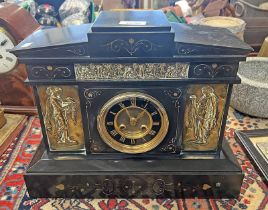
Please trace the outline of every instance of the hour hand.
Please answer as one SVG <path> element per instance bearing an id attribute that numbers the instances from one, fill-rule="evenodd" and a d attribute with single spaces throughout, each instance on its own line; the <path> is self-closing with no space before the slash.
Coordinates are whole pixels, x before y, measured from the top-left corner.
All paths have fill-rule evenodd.
<path id="1" fill-rule="evenodd" d="M 126 111 L 126 112 L 130 120 L 132 118 L 127 108 Z"/>
<path id="2" fill-rule="evenodd" d="M 135 126 L 137 122 L 137 118 L 131 116 L 127 108 L 126 111 L 129 118 L 129 122 L 131 126 Z"/>
<path id="3" fill-rule="evenodd" d="M 140 112 L 136 118 L 136 120 L 140 119 L 142 116 L 143 118 L 143 116 L 145 112 L 145 110 L 141 111 L 143 112 Z"/>

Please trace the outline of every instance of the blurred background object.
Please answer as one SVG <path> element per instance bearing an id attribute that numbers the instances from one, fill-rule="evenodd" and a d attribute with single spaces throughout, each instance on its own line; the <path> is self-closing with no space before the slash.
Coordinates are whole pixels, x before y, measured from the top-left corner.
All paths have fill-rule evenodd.
<path id="1" fill-rule="evenodd" d="M 124 8 L 135 8 L 136 6 L 136 0 L 122 0 L 122 4 Z"/>
<path id="2" fill-rule="evenodd" d="M 8 112 L 15 112 L 35 114 L 37 110 L 34 110 L 34 99 L 32 90 L 29 86 L 24 83 L 27 78 L 26 66 L 19 63 L 16 57 L 12 54 L 7 51 L 11 49 L 35 31 L 41 27 L 31 14 L 24 9 L 14 4 L 5 3 L 0 9 L 0 102 L 6 113 L 6 107 L 9 107 Z"/>
<path id="3" fill-rule="evenodd" d="M 25 9 L 29 12 L 30 12 L 33 17 L 36 15 L 36 2 L 33 0 L 5 0 L 3 1 L 9 4 L 16 4 L 21 7 Z"/>
<path id="4" fill-rule="evenodd" d="M 193 11 L 193 15 L 199 15 L 201 12 L 205 17 L 220 16 L 235 16 L 235 10 L 233 6 L 229 3 L 229 0 L 192 0 L 194 1 L 190 1 L 190 6 L 191 6 Z"/>
<path id="5" fill-rule="evenodd" d="M 258 57 L 268 57 L 268 37 L 266 37 L 258 54 Z"/>
<path id="6" fill-rule="evenodd" d="M 0 108 L 0 129 L 5 125 L 7 121 L 4 115 L 4 109 L 2 108 Z"/>
<path id="7" fill-rule="evenodd" d="M 59 15 L 62 22 L 64 21 L 64 25 L 66 26 L 68 25 L 79 24 L 88 23 L 89 21 L 88 16 L 89 18 L 90 10 L 90 2 L 92 1 L 86 0 L 75 0 L 77 1 L 69 0 L 65 0 L 63 4 L 60 6 L 59 11 Z M 66 20 L 64 19 L 69 18 Z"/>
<path id="8" fill-rule="evenodd" d="M 88 17 L 80 13 L 75 13 L 77 14 L 73 14 L 68 16 L 62 20 L 62 26 L 77 25 L 78 25 L 82 24 L 87 23 L 89 22 Z"/>
<path id="9" fill-rule="evenodd" d="M 237 110 L 241 112 L 252 116 L 264 118 L 268 118 L 268 73 L 267 69 L 268 63 L 268 57 L 248 57 L 247 61 L 241 62 L 239 66 L 238 75 L 241 79 L 241 84 L 235 85 L 234 86 L 231 101 L 231 106 Z"/>
<path id="10" fill-rule="evenodd" d="M 267 0 L 236 0 L 234 3 L 235 9 L 235 13 L 236 17 L 268 17 L 268 4 Z"/>
<path id="11" fill-rule="evenodd" d="M 211 17 L 205 18 L 200 21 L 200 24 L 203 25 L 215 27 L 219 27 L 228 29 L 230 31 L 242 40 L 244 40 L 244 32 L 246 24 L 245 21 L 242 20 L 238 18 L 229 17 L 215 16 L 216 17 Z"/>
<path id="12" fill-rule="evenodd" d="M 266 0 L 235 0 L 233 2 L 235 9 L 235 16 L 240 18 L 244 20 L 245 21 L 247 25 L 245 31 L 245 42 L 252 46 L 253 47 L 255 51 L 259 51 L 262 43 L 264 40 L 268 35 L 268 1 Z"/>
<path id="13" fill-rule="evenodd" d="M 47 26 L 56 26 L 54 27 L 60 26 L 60 24 L 57 18 L 58 13 L 57 12 L 54 6 L 47 3 L 43 4 L 38 5 L 36 12 L 36 18 L 38 21 L 40 25 Z"/>

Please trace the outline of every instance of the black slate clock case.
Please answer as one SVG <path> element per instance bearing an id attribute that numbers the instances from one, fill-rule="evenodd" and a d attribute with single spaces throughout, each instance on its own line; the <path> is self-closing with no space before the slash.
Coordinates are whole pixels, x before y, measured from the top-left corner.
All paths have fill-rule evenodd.
<path id="1" fill-rule="evenodd" d="M 20 62 L 27 64 L 29 79 L 28 83 L 33 86 L 43 133 L 43 142 L 38 149 L 25 175 L 25 180 L 29 194 L 33 197 L 64 197 L 87 198 L 122 197 L 132 198 L 157 197 L 235 197 L 239 195 L 243 174 L 224 138 L 224 132 L 232 88 L 232 85 L 240 82 L 237 73 L 238 65 L 252 49 L 225 29 L 169 23 L 161 11 L 129 11 L 127 12 L 102 12 L 95 23 L 58 29 L 41 30 L 33 34 L 11 51 L 19 57 Z M 115 96 L 127 92 L 136 92 L 148 94 L 158 100 L 166 110 L 169 120 L 168 133 L 160 144 L 150 151 L 139 154 L 129 154 L 116 151 L 107 145 L 99 135 L 97 127 L 97 118 L 100 110 L 107 101 Z M 66 110 L 63 105 L 57 112 L 50 108 L 55 113 L 76 113 L 76 119 L 57 118 L 68 124 L 67 137 L 59 136 L 70 143 L 58 144 L 58 139 L 49 129 L 49 100 L 54 101 L 53 97 L 76 109 Z M 204 127 L 207 131 L 202 133 L 203 141 L 195 139 L 201 121 L 191 115 L 193 104 L 200 104 L 199 112 L 214 113 L 211 125 Z M 51 119 L 56 133 L 61 126 Z M 199 103 L 192 103 L 192 97 Z M 74 144 L 72 138 L 77 139 Z"/>

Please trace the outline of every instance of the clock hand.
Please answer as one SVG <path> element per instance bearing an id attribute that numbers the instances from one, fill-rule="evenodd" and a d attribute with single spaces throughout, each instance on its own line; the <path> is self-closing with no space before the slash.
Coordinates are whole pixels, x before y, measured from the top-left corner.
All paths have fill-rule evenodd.
<path id="1" fill-rule="evenodd" d="M 7 42 L 9 40 L 6 39 L 4 40 L 0 43 L 1 46 L 4 46 Z"/>
<path id="2" fill-rule="evenodd" d="M 130 120 L 132 117 L 129 112 L 127 108 L 126 111 L 126 112 Z"/>
<path id="3" fill-rule="evenodd" d="M 145 111 L 144 109 L 141 113 L 140 112 L 136 118 L 137 121 L 139 119 L 144 115 Z"/>
<path id="4" fill-rule="evenodd" d="M 137 118 L 131 116 L 127 108 L 126 111 L 129 118 L 129 122 L 131 126 L 135 126 L 137 122 Z"/>

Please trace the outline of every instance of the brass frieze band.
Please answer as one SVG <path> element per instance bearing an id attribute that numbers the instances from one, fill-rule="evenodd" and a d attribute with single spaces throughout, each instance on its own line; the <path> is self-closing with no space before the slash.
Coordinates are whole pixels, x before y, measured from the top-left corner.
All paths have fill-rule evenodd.
<path id="1" fill-rule="evenodd" d="M 74 66 L 76 78 L 78 80 L 136 80 L 143 79 L 147 80 L 162 79 L 179 79 L 188 78 L 189 65 L 185 63 L 146 63 L 140 64 L 136 63 L 130 64 L 106 63 L 104 64 L 75 64 Z"/>

